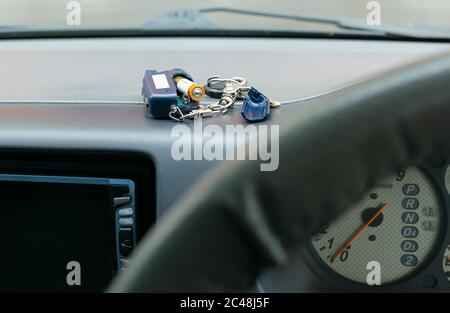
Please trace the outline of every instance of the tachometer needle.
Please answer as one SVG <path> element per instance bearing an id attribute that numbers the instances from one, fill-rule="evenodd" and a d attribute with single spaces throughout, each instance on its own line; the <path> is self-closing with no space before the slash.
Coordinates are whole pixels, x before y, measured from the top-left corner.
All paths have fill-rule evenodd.
<path id="1" fill-rule="evenodd" d="M 388 205 L 387 203 L 382 203 L 377 211 L 369 220 L 369 221 L 360 226 L 356 232 L 338 249 L 336 253 L 332 256 L 331 261 L 332 262 L 342 254 L 342 252 L 346 250 L 355 239 L 359 237 L 368 226 L 386 209 Z"/>

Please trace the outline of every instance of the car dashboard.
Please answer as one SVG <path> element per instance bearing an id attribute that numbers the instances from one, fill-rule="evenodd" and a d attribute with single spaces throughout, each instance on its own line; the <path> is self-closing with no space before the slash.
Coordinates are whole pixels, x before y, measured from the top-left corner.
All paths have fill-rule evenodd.
<path id="1" fill-rule="evenodd" d="M 0 174 L 22 175 L 133 178 L 141 207 L 137 217 L 137 241 L 167 214 L 173 204 L 201 177 L 221 162 L 204 160 L 174 160 L 172 155 L 175 121 L 150 117 L 143 103 L 141 93 L 142 77 L 145 69 L 166 69 L 178 67 L 188 70 L 197 81 L 204 81 L 215 73 L 226 77 L 242 76 L 269 96 L 282 102 L 281 108 L 272 110 L 270 118 L 259 125 L 283 125 L 283 120 L 300 105 L 306 111 L 314 110 L 315 100 L 334 96 L 336 91 L 349 88 L 376 75 L 437 54 L 450 51 L 450 44 L 436 43 L 368 40 L 235 38 L 145 37 L 137 38 L 10 39 L 0 41 L 0 105 Z M 338 254 L 331 253 L 357 224 L 347 223 L 345 215 L 319 231 L 305 247 L 299 247 L 298 255 L 286 267 L 272 269 L 262 275 L 252 291 L 266 292 L 291 291 L 309 292 L 326 291 L 439 291 L 450 291 L 450 275 L 449 188 L 450 182 L 449 161 L 437 155 L 435 160 L 406 169 L 376 186 L 354 209 L 376 210 L 383 201 L 390 202 L 380 223 L 389 230 L 387 237 L 370 237 L 370 228 L 364 235 L 367 242 L 379 248 L 394 245 L 392 251 L 397 261 L 381 272 L 387 275 L 381 286 L 367 286 L 364 267 L 359 273 L 345 266 L 345 254 L 355 254 L 358 246 L 346 247 Z M 214 125 L 224 129 L 229 125 L 245 125 L 238 103 L 224 115 L 202 119 L 203 127 Z M 184 125 L 194 132 L 192 142 L 204 139 L 205 133 L 195 132 L 193 122 L 185 120 Z M 353 267 L 362 266 L 372 259 L 354 259 Z M 395 214 L 394 222 L 387 225 L 387 214 Z M 404 229 L 417 230 L 418 234 L 405 233 Z M 364 251 L 369 257 L 372 249 L 369 245 Z M 331 266 L 326 258 L 337 259 Z M 101 290 L 107 286 L 95 285 Z"/>

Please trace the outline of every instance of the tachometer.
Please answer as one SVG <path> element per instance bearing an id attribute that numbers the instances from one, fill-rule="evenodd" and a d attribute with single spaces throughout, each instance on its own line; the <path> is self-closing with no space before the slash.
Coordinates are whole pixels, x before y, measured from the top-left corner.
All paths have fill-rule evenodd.
<path id="1" fill-rule="evenodd" d="M 431 183 L 421 171 L 415 168 L 409 168 L 400 172 L 378 184 L 358 203 L 342 216 L 332 223 L 323 227 L 319 233 L 312 238 L 312 244 L 317 253 L 326 265 L 342 276 L 355 282 L 366 283 L 369 262 L 376 261 L 380 266 L 381 284 L 391 283 L 402 279 L 414 272 L 429 256 L 438 239 L 441 218 L 442 214 L 437 195 Z"/>

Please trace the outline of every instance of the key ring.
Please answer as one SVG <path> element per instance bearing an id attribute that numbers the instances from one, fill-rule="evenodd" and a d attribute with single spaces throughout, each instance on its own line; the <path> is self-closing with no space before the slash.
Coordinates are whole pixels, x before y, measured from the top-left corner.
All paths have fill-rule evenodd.
<path id="1" fill-rule="evenodd" d="M 237 77 L 227 78 L 223 78 L 218 75 L 216 75 L 209 77 L 206 84 L 204 87 L 206 94 L 211 97 L 214 98 L 220 99 L 222 96 L 223 90 L 225 87 L 226 83 L 232 83 L 237 84 L 243 86 L 241 87 L 247 86 L 247 80 L 244 78 L 236 76 Z"/>

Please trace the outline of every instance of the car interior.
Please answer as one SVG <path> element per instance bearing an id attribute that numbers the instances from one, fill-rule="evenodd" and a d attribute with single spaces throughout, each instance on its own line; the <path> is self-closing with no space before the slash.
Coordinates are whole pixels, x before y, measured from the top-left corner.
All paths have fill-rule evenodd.
<path id="1" fill-rule="evenodd" d="M 356 292 L 374 293 L 397 292 L 437 293 L 450 292 L 450 79 L 450 4 L 444 1 L 292 1 L 170 1 L 119 0 L 83 1 L 24 1 L 0 0 L 0 75 L 0 192 L 3 226 L 0 230 L 0 292 L 229 293 L 249 294 Z"/>

